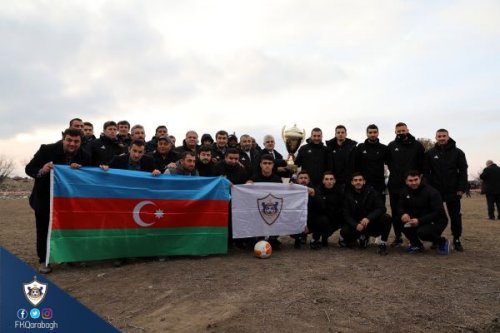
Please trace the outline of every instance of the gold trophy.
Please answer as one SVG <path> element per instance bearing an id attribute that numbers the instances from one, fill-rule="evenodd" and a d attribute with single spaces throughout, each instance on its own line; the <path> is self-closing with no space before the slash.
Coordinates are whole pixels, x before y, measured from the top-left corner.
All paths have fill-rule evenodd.
<path id="1" fill-rule="evenodd" d="M 295 154 L 301 145 L 305 138 L 305 130 L 301 130 L 294 124 L 293 128 L 285 129 L 286 126 L 283 126 L 282 131 L 282 137 L 284 141 L 287 150 L 289 154 L 287 161 L 288 168 L 295 172 L 297 168 L 295 167 L 294 162 Z"/>

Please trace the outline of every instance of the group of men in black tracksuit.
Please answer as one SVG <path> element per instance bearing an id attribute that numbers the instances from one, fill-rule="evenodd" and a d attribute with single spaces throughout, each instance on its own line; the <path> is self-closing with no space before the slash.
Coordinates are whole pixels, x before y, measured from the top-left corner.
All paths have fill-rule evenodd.
<path id="1" fill-rule="evenodd" d="M 384 206 L 386 189 L 385 178 L 385 164 L 389 172 L 387 187 L 392 214 L 391 220 L 395 237 L 392 246 L 402 246 L 402 235 L 411 230 L 410 225 L 402 220 L 402 204 L 409 204 L 403 200 L 409 195 L 408 191 L 412 191 L 414 197 L 421 190 L 410 189 L 407 178 L 410 171 L 420 174 L 421 187 L 430 189 L 422 192 L 436 191 L 438 199 L 445 202 L 450 217 L 454 248 L 458 251 L 464 251 L 461 241 L 462 227 L 460 199 L 467 189 L 467 164 L 465 155 L 456 145 L 454 140 L 450 138 L 447 130 L 439 129 L 436 133 L 436 144 L 426 152 L 422 144 L 410 133 L 406 124 L 398 123 L 395 127 L 396 138 L 386 146 L 379 142 L 377 125 L 367 126 L 367 139 L 357 146 L 355 141 L 346 138 L 346 128 L 341 125 L 337 126 L 335 138 L 328 140 L 326 146 L 322 142 L 322 133 L 320 128 L 313 129 L 308 143 L 300 147 L 295 164 L 308 171 L 314 188 L 320 186 L 323 174 L 327 171 L 333 171 L 340 191 L 345 194 L 346 202 L 360 196 L 353 183 L 352 173 L 358 172 L 366 183 L 366 189 L 360 191 L 365 195 L 374 196 L 370 194 L 371 188 L 381 196 L 379 206 Z M 352 237 L 347 226 L 342 234 L 347 235 L 346 240 L 341 240 L 341 245 L 347 244 Z M 431 237 L 435 247 L 445 247 L 441 238 Z M 348 226 L 346 212 L 349 207 L 353 208 L 352 201 L 350 206 L 344 207 L 344 224 Z M 381 230 L 380 235 L 385 235 L 385 225 Z M 435 222 L 441 225 L 447 218 Z M 383 220 L 387 220 L 388 216 L 384 215 Z M 358 206 L 361 210 L 366 208 Z"/>

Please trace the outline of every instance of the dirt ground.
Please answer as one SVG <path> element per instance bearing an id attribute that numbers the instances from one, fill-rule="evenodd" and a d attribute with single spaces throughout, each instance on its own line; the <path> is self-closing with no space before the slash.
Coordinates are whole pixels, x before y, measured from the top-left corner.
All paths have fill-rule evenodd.
<path id="1" fill-rule="evenodd" d="M 275 252 L 271 259 L 255 259 L 249 251 L 231 250 L 227 256 L 191 257 L 180 257 L 161 262 L 150 260 L 137 260 L 119 268 L 114 268 L 110 262 L 92 262 L 86 267 L 72 267 L 58 264 L 48 278 L 123 332 L 400 332 L 500 332 L 500 221 L 486 220 L 485 200 L 483 196 L 476 195 L 463 200 L 464 224 L 464 253 L 453 252 L 446 257 L 436 255 L 434 251 L 428 249 L 422 254 L 407 254 L 394 248 L 386 258 L 377 255 L 374 247 L 366 249 L 341 249 L 337 246 L 338 232 L 330 240 L 330 247 L 316 251 L 306 248 L 295 250 L 290 239 L 282 236 L 283 250 Z M 0 244 L 29 264 L 36 268 L 34 217 L 26 198 L 21 195 L 14 198 L 0 199 Z M 451 235 L 448 227 L 444 235 Z"/>

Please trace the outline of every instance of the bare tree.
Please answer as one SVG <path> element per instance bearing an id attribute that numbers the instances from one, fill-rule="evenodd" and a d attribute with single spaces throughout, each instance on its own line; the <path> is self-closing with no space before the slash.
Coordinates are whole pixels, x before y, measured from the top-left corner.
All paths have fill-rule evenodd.
<path id="1" fill-rule="evenodd" d="M 435 143 L 432 139 L 428 138 L 418 138 L 417 141 L 419 141 L 423 146 L 426 152 L 432 148 L 434 148 L 433 147 Z"/>
<path id="2" fill-rule="evenodd" d="M 14 168 L 14 162 L 13 160 L 2 155 L 0 155 L 0 184 L 8 177 L 9 177 L 12 172 Z"/>

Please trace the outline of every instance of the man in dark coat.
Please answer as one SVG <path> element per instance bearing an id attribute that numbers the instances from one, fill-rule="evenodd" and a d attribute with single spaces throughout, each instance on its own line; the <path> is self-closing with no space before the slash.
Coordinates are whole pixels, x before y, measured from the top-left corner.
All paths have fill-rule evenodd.
<path id="1" fill-rule="evenodd" d="M 183 152 L 187 151 L 191 151 L 192 152 L 196 155 L 198 148 L 199 150 L 198 139 L 198 135 L 196 131 L 192 130 L 191 130 L 186 133 L 182 146 L 175 148 L 175 151 L 180 157 Z"/>
<path id="2" fill-rule="evenodd" d="M 273 156 L 269 154 L 265 154 L 261 156 L 259 171 L 258 173 L 251 176 L 249 181 L 249 183 L 254 182 L 279 183 L 283 182 L 281 177 L 274 172 L 274 164 L 275 162 Z M 279 250 L 281 247 L 281 242 L 278 240 L 279 236 L 269 236 L 268 240 L 271 245 L 273 250 Z M 251 147 L 251 137 L 250 136 L 244 139 L 249 141 L 244 144 L 249 143 Z M 251 245 L 252 243 L 252 248 L 255 243 L 256 239 L 249 239 Z M 240 143 L 244 140 L 240 140 Z M 241 151 L 240 154 L 241 157 Z"/>
<path id="3" fill-rule="evenodd" d="M 160 137 L 164 136 L 168 136 L 168 130 L 166 126 L 164 125 L 158 125 L 155 131 L 155 135 L 153 136 L 151 140 L 146 142 L 146 152 L 151 152 L 155 150 L 157 146 L 157 142 Z"/>
<path id="4" fill-rule="evenodd" d="M 215 166 L 215 176 L 224 176 L 230 181 L 231 185 L 245 184 L 249 178 L 246 172 L 244 167 L 239 163 L 239 151 L 235 148 L 227 148 L 225 152 L 225 156 L 223 160 L 219 162 Z M 229 205 L 229 211 L 228 218 L 229 216 L 228 227 L 228 245 L 232 246 L 233 242 L 232 233 L 232 220 L 231 205 Z M 236 242 L 236 246 L 242 244 L 241 242 Z"/>
<path id="5" fill-rule="evenodd" d="M 240 151 L 240 163 L 244 166 L 248 176 L 252 176 L 255 172 L 258 167 L 257 160 L 257 156 L 258 152 L 252 148 L 252 140 L 250 135 L 245 134 L 240 136 L 239 153 Z M 273 163 L 274 165 L 274 160 Z"/>
<path id="6" fill-rule="evenodd" d="M 348 138 L 347 135 L 346 127 L 342 125 L 338 125 L 335 129 L 335 137 L 332 139 L 326 142 L 328 149 L 332 154 L 333 163 L 332 170 L 336 178 L 337 185 L 343 187 L 350 183 L 350 177 L 354 170 L 354 152 L 357 142 Z"/>
<path id="7" fill-rule="evenodd" d="M 198 171 L 200 176 L 210 177 L 215 176 L 215 165 L 212 159 L 212 149 L 211 145 L 202 145 L 198 151 L 196 164 L 196 168 Z"/>
<path id="8" fill-rule="evenodd" d="M 491 221 L 495 219 L 494 210 L 494 205 L 496 205 L 497 211 L 497 218 L 500 219 L 500 168 L 493 161 L 489 160 L 486 162 L 486 166 L 479 178 L 482 179 L 484 192 L 486 196 L 488 213 L 488 217 Z"/>
<path id="9" fill-rule="evenodd" d="M 155 164 L 155 168 L 159 170 L 162 174 L 168 167 L 175 167 L 175 163 L 179 160 L 179 156 L 173 149 L 173 144 L 168 136 L 163 136 L 157 139 L 157 147 L 155 151 L 146 154 L 153 159 Z"/>
<path id="10" fill-rule="evenodd" d="M 439 191 L 443 200 L 446 204 L 451 224 L 451 229 L 453 237 L 453 248 L 458 251 L 463 251 L 463 247 L 460 239 L 462 232 L 461 198 L 466 191 L 468 186 L 467 165 L 466 157 L 462 150 L 456 147 L 455 141 L 449 137 L 449 132 L 445 129 L 439 129 L 436 133 L 436 142 L 435 146 L 426 152 L 424 162 L 424 175 L 429 184 Z"/>
<path id="11" fill-rule="evenodd" d="M 395 238 L 391 246 L 402 246 L 402 225 L 399 220 L 395 218 L 401 191 L 405 188 L 405 174 L 410 170 L 416 170 L 422 173 L 423 171 L 424 149 L 423 145 L 418 141 L 409 133 L 409 129 L 405 123 L 399 122 L 395 127 L 396 139 L 388 144 L 388 155 L 387 164 L 390 172 L 388 184 L 389 195 L 391 210 L 393 215 L 392 222 L 394 230 Z"/>
<path id="12" fill-rule="evenodd" d="M 317 187 L 321 184 L 323 175 L 325 171 L 332 171 L 332 161 L 331 154 L 326 146 L 322 143 L 322 131 L 318 128 L 314 128 L 311 132 L 310 142 L 300 147 L 297 156 L 295 160 L 295 164 L 305 170 L 307 170 L 313 187 Z"/>
<path id="13" fill-rule="evenodd" d="M 366 185 L 372 187 L 383 196 L 383 201 L 385 204 L 385 192 L 386 188 L 385 179 L 385 170 L 384 165 L 387 164 L 388 149 L 386 145 L 382 144 L 378 139 L 379 133 L 378 127 L 372 123 L 366 128 L 367 139 L 356 147 L 354 155 L 355 165 L 355 171 L 360 172 L 366 180 Z"/>
<path id="14" fill-rule="evenodd" d="M 401 192 L 397 217 L 403 226 L 403 232 L 410 242 L 407 253 L 423 252 L 424 248 L 422 241 L 429 241 L 437 245 L 437 252 L 442 255 L 449 255 L 449 244 L 446 238 L 442 237 L 442 233 L 445 229 L 448 222 L 441 197 L 438 191 L 431 186 L 422 182 L 420 171 L 414 170 L 410 170 L 405 178 L 406 186 Z"/>
<path id="15" fill-rule="evenodd" d="M 162 173 L 157 169 L 153 159 L 149 156 L 145 155 L 145 149 L 146 143 L 141 140 L 133 140 L 130 145 L 128 149 L 128 153 L 117 156 L 114 157 L 108 165 L 100 165 L 105 170 L 112 168 L 116 169 L 131 170 L 151 172 L 154 177 Z"/>
<path id="16" fill-rule="evenodd" d="M 68 165 L 74 169 L 90 165 L 90 157 L 86 152 L 81 149 L 82 137 L 82 133 L 80 129 L 71 128 L 64 130 L 62 140 L 55 143 L 41 146 L 32 159 L 26 166 L 25 173 L 35 179 L 34 187 L 30 197 L 30 205 L 33 209 L 35 213 L 36 225 L 36 247 L 40 265 L 39 268 L 40 273 L 49 273 L 51 270 L 50 266 L 46 264 L 46 253 L 47 237 L 50 215 L 50 172 L 55 164 L 63 164 Z"/>
<path id="17" fill-rule="evenodd" d="M 127 151 L 125 148 L 121 146 L 117 138 L 117 124 L 113 121 L 106 121 L 103 126 L 103 134 L 97 139 L 92 141 L 85 146 L 86 151 L 90 154 L 92 166 L 99 166 L 104 164 L 108 164 L 113 158 L 113 157 L 121 154 Z"/>
<path id="18" fill-rule="evenodd" d="M 333 172 L 328 171 L 323 174 L 322 184 L 316 190 L 316 195 L 319 201 L 319 208 L 317 212 L 321 219 L 326 219 L 328 227 L 321 236 L 321 247 L 328 247 L 328 238 L 337 230 L 341 229 L 343 225 L 343 216 L 342 212 L 343 206 L 343 192 L 337 184 Z"/>
<path id="19" fill-rule="evenodd" d="M 386 212 L 385 204 L 382 201 L 382 197 L 372 187 L 366 186 L 366 182 L 362 174 L 357 172 L 352 174 L 351 186 L 346 189 L 343 210 L 343 214 L 345 223 L 340 232 L 341 236 L 339 243 L 340 246 L 346 246 L 357 239 L 360 247 L 367 248 L 370 235 L 376 237 L 381 236 L 381 241 L 377 252 L 381 255 L 387 255 L 387 241 L 391 226 L 391 217 Z"/>

